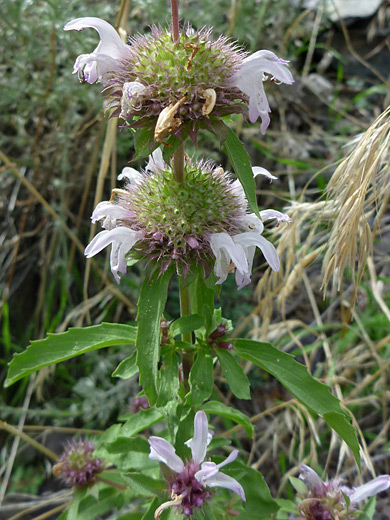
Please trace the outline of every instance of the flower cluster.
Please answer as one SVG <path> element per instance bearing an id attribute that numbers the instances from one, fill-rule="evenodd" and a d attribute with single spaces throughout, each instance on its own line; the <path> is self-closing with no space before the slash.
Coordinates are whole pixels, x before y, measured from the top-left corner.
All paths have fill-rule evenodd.
<path id="1" fill-rule="evenodd" d="M 95 449 L 95 445 L 87 440 L 72 441 L 67 445 L 61 458 L 58 464 L 53 467 L 53 474 L 61 479 L 68 485 L 72 487 L 82 488 L 94 483 L 98 474 L 103 471 L 104 467 L 103 462 L 98 458 L 92 456 Z"/>
<path id="2" fill-rule="evenodd" d="M 151 450 L 149 457 L 167 465 L 171 472 L 168 478 L 170 494 L 177 499 L 171 505 L 176 505 L 181 513 L 190 516 L 195 508 L 199 508 L 210 499 L 211 493 L 205 488 L 221 487 L 226 488 L 239 495 L 241 499 L 245 502 L 245 494 L 241 485 L 233 478 L 220 472 L 219 469 L 235 460 L 239 450 L 235 450 L 220 464 L 205 460 L 207 448 L 212 438 L 212 433 L 208 429 L 207 415 L 202 411 L 198 411 L 194 419 L 194 436 L 185 444 L 191 448 L 192 459 L 185 462 L 176 454 L 175 449 L 169 442 L 162 438 L 153 436 L 148 439 Z"/>
<path id="3" fill-rule="evenodd" d="M 300 518 L 296 520 L 348 520 L 356 517 L 354 513 L 357 509 L 358 504 L 367 498 L 377 494 L 390 488 L 390 475 L 382 475 L 363 485 L 356 488 L 350 488 L 341 484 L 340 479 L 335 479 L 323 482 L 315 471 L 303 464 L 300 469 L 300 473 L 299 477 L 305 484 L 307 491 L 301 496 L 302 500 L 298 507 Z"/>
<path id="4" fill-rule="evenodd" d="M 243 110 L 243 104 L 249 103 L 249 118 L 252 123 L 261 118 L 261 132 L 265 133 L 270 121 L 269 115 L 270 109 L 262 83 L 269 78 L 281 83 L 292 84 L 294 80 L 285 60 L 266 50 L 259 51 L 250 56 L 223 35 L 213 41 L 210 28 L 195 31 L 189 26 L 182 30 L 178 41 L 174 41 L 170 30 L 153 26 L 150 35 L 136 35 L 125 44 L 111 25 L 99 18 L 87 17 L 73 20 L 66 24 L 64 29 L 81 31 L 85 28 L 93 28 L 99 32 L 100 43 L 92 53 L 80 55 L 76 60 L 74 70 L 82 81 L 93 83 L 99 80 L 105 87 L 105 93 L 108 97 L 107 108 L 126 121 L 136 116 L 136 126 L 153 126 L 155 130 L 154 137 L 156 141 L 162 141 L 163 137 L 172 132 L 179 135 L 184 124 L 189 134 L 196 135 L 197 122 L 201 121 L 207 125 L 210 114 L 218 117 Z"/>
<path id="5" fill-rule="evenodd" d="M 233 262 L 236 271 L 236 281 L 240 288 L 249 283 L 252 265 L 256 246 L 260 248 L 272 269 L 277 271 L 280 265 L 277 253 L 273 245 L 261 235 L 264 228 L 262 221 L 253 214 L 247 214 L 247 201 L 239 181 L 232 181 L 221 167 L 216 167 L 211 163 L 186 163 L 184 183 L 175 181 L 172 167 L 164 162 L 161 150 L 157 150 L 152 156 L 145 170 L 141 173 L 131 168 L 125 168 L 118 179 L 127 181 L 125 190 L 113 190 L 114 200 L 99 203 L 92 215 L 93 222 L 100 221 L 105 230 L 97 234 L 85 250 L 86 257 L 94 256 L 111 243 L 111 269 L 115 278 L 119 282 L 119 273 L 126 273 L 128 253 L 136 259 L 144 257 L 159 262 L 162 273 L 174 262 L 178 267 L 178 271 L 185 275 L 193 264 L 202 264 L 206 274 L 210 271 L 211 260 L 215 258 L 214 271 L 219 283 L 225 282 Z M 259 213 L 262 219 L 274 218 L 285 221 L 290 221 L 288 216 L 274 210 L 266 210 Z M 254 173 L 265 173 L 259 167 Z"/>

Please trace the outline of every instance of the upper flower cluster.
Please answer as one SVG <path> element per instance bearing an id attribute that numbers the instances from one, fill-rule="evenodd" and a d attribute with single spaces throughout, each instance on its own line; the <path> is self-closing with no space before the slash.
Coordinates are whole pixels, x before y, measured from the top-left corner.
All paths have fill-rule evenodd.
<path id="1" fill-rule="evenodd" d="M 177 505 L 182 513 L 189 516 L 193 513 L 194 508 L 199 508 L 210 499 L 211 493 L 205 488 L 220 487 L 226 488 L 237 494 L 245 501 L 245 494 L 241 485 L 233 478 L 220 472 L 219 469 L 235 460 L 238 454 L 238 450 L 233 450 L 226 460 L 219 464 L 205 460 L 207 448 L 212 439 L 212 433 L 208 429 L 208 423 L 206 413 L 200 410 L 194 417 L 194 436 L 185 444 L 191 448 L 192 459 L 185 462 L 176 454 L 175 449 L 169 442 L 160 437 L 151 436 L 148 440 L 151 449 L 149 457 L 165 464 L 172 472 L 168 478 L 171 496 L 177 498 L 171 505 Z"/>
<path id="2" fill-rule="evenodd" d="M 298 508 L 300 516 L 299 520 L 349 520 L 356 517 L 355 512 L 359 503 L 368 498 L 390 488 L 390 475 L 382 475 L 361 486 L 354 488 L 350 488 L 341 484 L 340 479 L 334 479 L 327 481 L 322 481 L 315 471 L 305 465 L 301 465 L 299 478 L 306 484 L 307 491 L 303 496 Z"/>
<path id="3" fill-rule="evenodd" d="M 251 123 L 261 118 L 261 132 L 265 133 L 270 121 L 269 115 L 270 109 L 262 82 L 269 78 L 281 83 L 292 84 L 294 80 L 285 60 L 280 59 L 272 52 L 265 50 L 259 51 L 248 57 L 243 50 L 223 36 L 213 41 L 210 28 L 195 31 L 189 26 L 181 31 L 179 41 L 174 41 L 170 31 L 153 26 L 150 34 L 133 36 L 126 45 L 111 25 L 99 18 L 87 17 L 73 20 L 65 25 L 64 30 L 81 30 L 90 26 L 99 32 L 100 43 L 92 53 L 80 55 L 76 60 L 74 70 L 82 81 L 103 83 L 108 99 L 107 108 L 126 121 L 137 115 L 137 126 L 154 126 L 154 139 L 159 142 L 169 133 L 179 134 L 184 127 L 190 135 L 197 132 L 197 122 L 202 121 L 207 124 L 210 113 L 218 117 L 243 110 L 243 103 L 249 103 L 249 116 Z"/>
<path id="4" fill-rule="evenodd" d="M 207 275 L 214 259 L 214 271 L 220 283 L 225 281 L 230 270 L 236 268 L 236 280 L 239 288 L 249 283 L 255 250 L 258 246 L 273 270 L 279 270 L 279 259 L 274 246 L 261 235 L 264 228 L 262 221 L 253 214 L 247 214 L 247 202 L 240 181 L 232 181 L 221 167 L 216 167 L 210 162 L 186 163 L 183 184 L 174 179 L 172 167 L 164 162 L 160 149 L 153 153 L 145 170 L 141 173 L 131 168 L 125 168 L 119 178 L 127 181 L 125 189 L 115 189 L 111 200 L 99 203 L 93 212 L 92 220 L 101 222 L 105 230 L 96 235 L 84 252 L 89 257 L 93 256 L 112 243 L 111 260 L 111 269 L 118 283 L 120 273 L 126 273 L 127 256 L 130 252 L 135 259 L 144 257 L 159 262 L 163 272 L 173 263 L 180 266 L 180 272 L 187 273 L 193 263 L 201 263 Z M 266 210 L 259 213 L 263 220 L 273 218 L 290 222 L 289 216 L 274 210 Z M 263 168 L 255 168 L 253 173 L 271 175 Z"/>

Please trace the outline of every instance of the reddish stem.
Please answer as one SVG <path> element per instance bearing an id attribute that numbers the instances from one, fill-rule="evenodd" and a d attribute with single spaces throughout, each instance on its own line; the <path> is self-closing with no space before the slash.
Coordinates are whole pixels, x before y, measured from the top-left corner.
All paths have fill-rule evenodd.
<path id="1" fill-rule="evenodd" d="M 173 38 L 174 42 L 180 41 L 179 40 L 179 36 L 180 38 L 179 31 L 179 27 L 178 6 L 178 0 L 171 0 L 172 23 Z"/>

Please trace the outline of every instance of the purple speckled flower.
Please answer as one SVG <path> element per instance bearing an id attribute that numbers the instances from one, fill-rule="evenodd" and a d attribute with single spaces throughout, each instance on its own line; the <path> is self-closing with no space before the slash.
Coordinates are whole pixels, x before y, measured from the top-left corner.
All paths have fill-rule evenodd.
<path id="1" fill-rule="evenodd" d="M 53 467 L 53 474 L 61 479 L 68 485 L 72 487 L 82 488 L 91 484 L 96 481 L 96 476 L 104 470 L 104 465 L 101 460 L 93 456 L 93 452 L 96 448 L 94 444 L 87 440 L 71 441 L 66 447 L 63 454 L 60 459 L 59 463 Z"/>
<path id="2" fill-rule="evenodd" d="M 390 488 L 390 475 L 382 475 L 361 486 L 355 488 L 351 488 L 341 485 L 340 479 L 334 479 L 327 481 L 322 481 L 315 471 L 303 464 L 300 469 L 300 473 L 299 478 L 306 484 L 307 492 L 301 495 L 302 500 L 297 507 L 302 520 L 348 520 L 356 518 L 354 514 L 359 503 L 368 498 Z M 346 496 L 349 500 L 349 505 L 347 506 Z"/>
<path id="3" fill-rule="evenodd" d="M 241 499 L 245 501 L 245 495 L 242 486 L 233 478 L 220 472 L 220 468 L 234 461 L 238 454 L 238 450 L 234 450 L 223 463 L 217 464 L 205 460 L 207 447 L 213 437 L 208 428 L 207 416 L 202 410 L 195 414 L 194 425 L 194 437 L 185 443 L 192 449 L 192 459 L 185 462 L 176 454 L 175 449 L 169 442 L 162 438 L 153 436 L 148 439 L 151 450 L 149 457 L 163 463 L 169 467 L 172 472 L 169 481 L 171 496 L 181 497 L 178 507 L 181 513 L 190 516 L 195 508 L 199 508 L 210 499 L 211 495 L 206 487 L 221 487 L 226 488 L 239 495 Z"/>

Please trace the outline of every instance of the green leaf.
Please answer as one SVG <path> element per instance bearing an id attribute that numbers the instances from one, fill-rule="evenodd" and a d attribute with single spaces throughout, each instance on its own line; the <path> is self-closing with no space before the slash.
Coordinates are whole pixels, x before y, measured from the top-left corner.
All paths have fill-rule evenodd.
<path id="1" fill-rule="evenodd" d="M 182 334 L 188 333 L 194 331 L 198 329 L 204 325 L 204 318 L 196 313 L 191 315 L 185 316 L 179 318 L 173 322 L 170 326 L 169 330 L 172 337 Z"/>
<path id="2" fill-rule="evenodd" d="M 189 378 L 190 392 L 187 394 L 186 405 L 192 406 L 196 408 L 202 404 L 202 402 L 209 398 L 211 394 L 213 386 L 213 360 L 210 352 L 208 352 L 204 349 L 201 349 L 197 354 L 196 358 L 191 370 Z"/>
<path id="3" fill-rule="evenodd" d="M 148 409 L 141 409 L 137 414 L 132 414 L 130 418 L 123 424 L 118 433 L 117 437 L 124 437 L 128 438 L 150 427 L 154 424 L 161 421 L 163 417 L 162 413 L 158 409 L 154 408 L 150 408 Z"/>
<path id="4" fill-rule="evenodd" d="M 144 157 L 149 156 L 158 145 L 154 140 L 154 124 L 152 127 L 148 126 L 137 129 L 136 133 L 134 135 L 134 141 L 135 155 L 133 158 L 133 160 Z"/>
<path id="5" fill-rule="evenodd" d="M 91 351 L 110 346 L 133 344 L 135 343 L 137 328 L 131 325 L 103 323 L 100 325 L 82 328 L 71 328 L 67 332 L 56 334 L 49 333 L 47 338 L 42 340 L 32 341 L 30 346 L 24 352 L 15 355 L 9 366 L 8 376 L 4 385 L 5 387 L 9 386 L 24 377 L 44 367 L 67 360 L 85 353 Z"/>
<path id="6" fill-rule="evenodd" d="M 157 268 L 151 276 L 149 270 L 141 288 L 138 305 L 138 313 L 137 317 L 138 325 L 138 329 L 136 341 L 137 353 L 137 363 L 140 375 L 140 384 L 142 385 L 151 405 L 155 403 L 157 396 L 157 365 L 159 360 L 160 338 L 161 334 L 160 329 L 160 321 L 166 302 L 169 282 L 175 268 L 172 265 L 168 270 L 161 274 Z"/>
<path id="7" fill-rule="evenodd" d="M 67 519 L 68 520 L 78 520 L 79 516 L 78 512 L 81 499 L 85 496 L 85 490 L 81 490 L 75 489 L 73 493 L 72 501 L 70 506 L 68 510 Z"/>
<path id="8" fill-rule="evenodd" d="M 218 415 L 226 418 L 231 420 L 240 425 L 244 428 L 248 436 L 251 438 L 253 438 L 254 428 L 249 419 L 245 414 L 234 408 L 228 406 L 218 401 L 209 401 L 202 406 L 202 409 L 207 413 Z"/>
<path id="9" fill-rule="evenodd" d="M 307 367 L 295 361 L 294 357 L 279 350 L 268 343 L 263 343 L 249 340 L 239 339 L 235 341 L 235 353 L 240 357 L 250 361 L 263 369 L 272 375 L 282 383 L 284 387 L 296 397 L 307 407 L 323 417 L 328 424 L 337 431 L 353 452 L 356 460 L 360 465 L 359 446 L 355 430 L 349 422 L 349 415 L 341 408 L 339 400 L 330 393 L 330 388 L 313 378 L 307 371 Z"/>
<path id="10" fill-rule="evenodd" d="M 271 495 L 268 487 L 262 475 L 254 469 L 245 466 L 245 475 L 239 480 L 244 489 L 246 497 L 246 501 L 244 505 L 246 512 L 252 515 L 248 518 L 252 518 L 253 513 L 255 514 L 254 519 L 268 518 L 278 511 L 279 507 Z"/>
<path id="11" fill-rule="evenodd" d="M 149 458 L 150 451 L 150 447 L 146 439 L 137 435 L 136 437 L 128 438 L 121 437 L 112 442 L 99 443 L 99 446 L 95 449 L 94 456 L 109 462 L 120 470 L 123 471 L 143 471 L 155 467 L 155 462 Z"/>
<path id="12" fill-rule="evenodd" d="M 225 142 L 225 149 L 234 170 L 243 187 L 249 205 L 251 209 L 256 215 L 260 217 L 256 197 L 256 187 L 248 153 L 246 151 L 242 143 L 234 132 L 229 127 L 227 140 Z"/>
<path id="13" fill-rule="evenodd" d="M 202 273 L 197 275 L 198 276 L 196 281 L 190 289 L 191 301 L 191 309 L 199 315 L 203 316 L 206 329 L 206 333 L 210 333 L 213 325 L 214 305 L 214 299 L 215 291 L 210 287 L 207 284 Z"/>
<path id="14" fill-rule="evenodd" d="M 166 491 L 167 486 L 166 482 L 162 480 L 158 480 L 139 472 L 131 472 L 127 473 L 122 473 L 123 478 L 128 485 L 134 493 L 140 496 L 153 496 L 162 492 L 162 491 Z"/>
<path id="15" fill-rule="evenodd" d="M 166 163 L 169 164 L 169 160 L 170 158 L 175 152 L 183 143 L 185 139 L 186 135 L 181 135 L 182 139 L 180 139 L 176 136 L 175 135 L 171 135 L 165 139 L 164 140 L 164 144 L 166 144 L 162 149 L 163 154 L 163 158 Z"/>
<path id="16" fill-rule="evenodd" d="M 178 393 L 180 384 L 179 380 L 178 365 L 178 358 L 175 351 L 172 349 L 164 355 L 164 362 L 159 371 L 159 391 L 156 406 L 159 407 L 165 406 L 169 402 L 178 400 Z"/>
<path id="17" fill-rule="evenodd" d="M 359 515 L 358 520 L 373 520 L 376 510 L 376 496 L 372 497 L 365 503 L 361 514 Z"/>
<path id="18" fill-rule="evenodd" d="M 215 348 L 215 352 L 219 360 L 224 375 L 231 390 L 236 397 L 240 399 L 250 399 L 250 383 L 241 366 L 230 352 L 224 349 L 219 348 Z"/>
<path id="19" fill-rule="evenodd" d="M 156 510 L 162 502 L 158 497 L 155 497 L 151 502 L 149 507 L 145 513 L 142 517 L 141 520 L 155 520 L 154 514 Z"/>
<path id="20" fill-rule="evenodd" d="M 136 364 L 136 352 L 134 351 L 130 356 L 122 361 L 115 370 L 112 374 L 112 377 L 117 377 L 125 380 L 129 379 L 138 373 L 138 368 Z"/>

